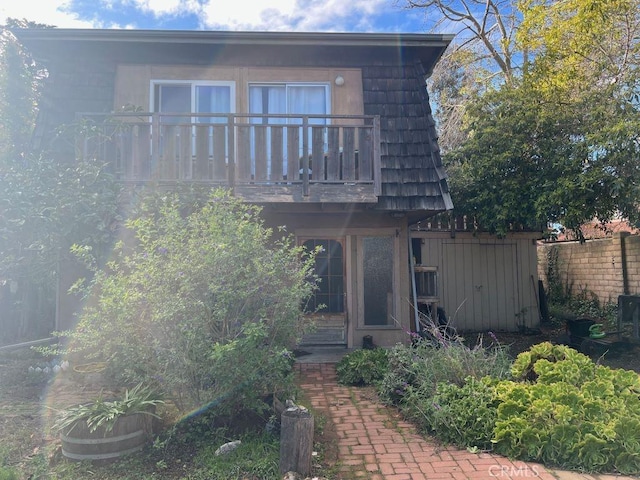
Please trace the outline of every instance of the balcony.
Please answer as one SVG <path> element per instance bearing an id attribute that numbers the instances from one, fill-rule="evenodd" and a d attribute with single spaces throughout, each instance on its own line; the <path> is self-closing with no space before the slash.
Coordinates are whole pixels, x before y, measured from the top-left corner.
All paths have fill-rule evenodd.
<path id="1" fill-rule="evenodd" d="M 252 202 L 322 202 L 375 203 L 380 193 L 380 122 L 377 116 L 348 116 L 224 114 L 167 114 L 137 112 L 111 115 L 80 114 L 76 134 L 76 149 L 78 157 L 109 164 L 120 181 L 131 184 L 156 183 L 170 185 L 178 182 L 203 184 L 231 189 L 234 195 Z"/>

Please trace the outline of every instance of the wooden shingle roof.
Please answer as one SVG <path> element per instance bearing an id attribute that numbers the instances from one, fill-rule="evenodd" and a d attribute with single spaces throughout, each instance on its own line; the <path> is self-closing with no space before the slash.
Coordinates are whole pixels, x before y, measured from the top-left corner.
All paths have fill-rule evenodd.
<path id="1" fill-rule="evenodd" d="M 426 73 L 421 62 L 417 61 L 401 66 L 373 66 L 363 68 L 363 88 L 365 115 L 381 115 L 381 131 L 382 195 L 379 199 L 378 208 L 385 210 L 414 211 L 419 210 L 440 211 L 453 209 L 437 141 L 436 125 L 432 115 L 425 81 Z"/>

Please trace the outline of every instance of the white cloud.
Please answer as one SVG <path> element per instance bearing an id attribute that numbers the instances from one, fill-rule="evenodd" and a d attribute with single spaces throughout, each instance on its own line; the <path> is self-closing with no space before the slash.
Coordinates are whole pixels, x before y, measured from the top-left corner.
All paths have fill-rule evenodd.
<path id="1" fill-rule="evenodd" d="M 69 2 L 65 0 L 5 0 L 0 5 L 0 23 L 3 23 L 8 18 L 26 19 L 34 22 L 48 24 L 63 28 L 90 28 L 94 26 L 91 22 L 79 20 L 76 15 L 65 10 Z"/>
<path id="2" fill-rule="evenodd" d="M 280 30 L 295 31 L 341 31 L 364 30 L 368 28 L 368 17 L 384 9 L 389 2 L 384 0 L 271 0 L 267 3 L 260 0 L 250 1 L 208 0 L 202 7 L 202 22 L 204 28 L 239 30 L 255 30 L 276 31 Z"/>
<path id="3" fill-rule="evenodd" d="M 134 0 L 134 2 L 142 11 L 151 13 L 158 16 L 173 14 L 178 13 L 184 9 L 180 7 L 188 7 L 188 2 L 181 0 Z"/>
<path id="4" fill-rule="evenodd" d="M 0 0 L 0 24 L 8 17 L 21 18 L 36 22 L 49 24 L 64 28 L 131 28 L 142 23 L 142 19 L 178 20 L 189 14 L 199 19 L 199 28 L 215 30 L 308 31 L 370 31 L 379 30 L 381 25 L 380 19 L 399 11 L 392 0 L 85 0 L 81 2 L 77 0 Z M 387 24 L 387 30 L 403 29 L 403 25 Z M 83 5 L 81 21 L 79 14 L 73 12 L 80 7 L 76 3 Z M 406 19 L 415 17 L 407 12 Z M 137 10 L 137 14 L 131 15 L 131 10 Z M 192 22 L 187 28 L 195 28 Z"/>

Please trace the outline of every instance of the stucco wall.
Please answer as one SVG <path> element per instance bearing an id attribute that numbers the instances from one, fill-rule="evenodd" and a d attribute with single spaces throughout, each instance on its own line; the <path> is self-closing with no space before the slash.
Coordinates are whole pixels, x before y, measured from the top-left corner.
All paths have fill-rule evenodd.
<path id="1" fill-rule="evenodd" d="M 585 290 L 594 293 L 601 302 L 617 302 L 618 295 L 625 294 L 640 294 L 640 236 L 624 232 L 615 234 L 612 238 L 589 240 L 584 243 L 574 242 L 568 242 L 539 245 L 538 250 L 538 268 L 539 276 L 547 288 L 549 260 L 555 258 L 555 264 L 562 283 L 570 290 L 572 294 L 577 294 Z"/>

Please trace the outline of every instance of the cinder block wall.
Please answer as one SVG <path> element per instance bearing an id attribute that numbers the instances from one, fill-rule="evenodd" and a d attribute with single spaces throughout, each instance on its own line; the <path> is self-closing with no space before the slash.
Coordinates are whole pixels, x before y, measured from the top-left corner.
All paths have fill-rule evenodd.
<path id="1" fill-rule="evenodd" d="M 539 277 L 547 286 L 549 260 L 557 255 L 556 267 L 563 284 L 569 286 L 573 294 L 578 294 L 585 289 L 596 294 L 601 302 L 617 302 L 618 295 L 625 294 L 640 295 L 640 236 L 622 232 L 616 234 L 611 238 L 591 240 L 584 243 L 570 242 L 543 244 L 538 247 L 538 269 Z"/>

